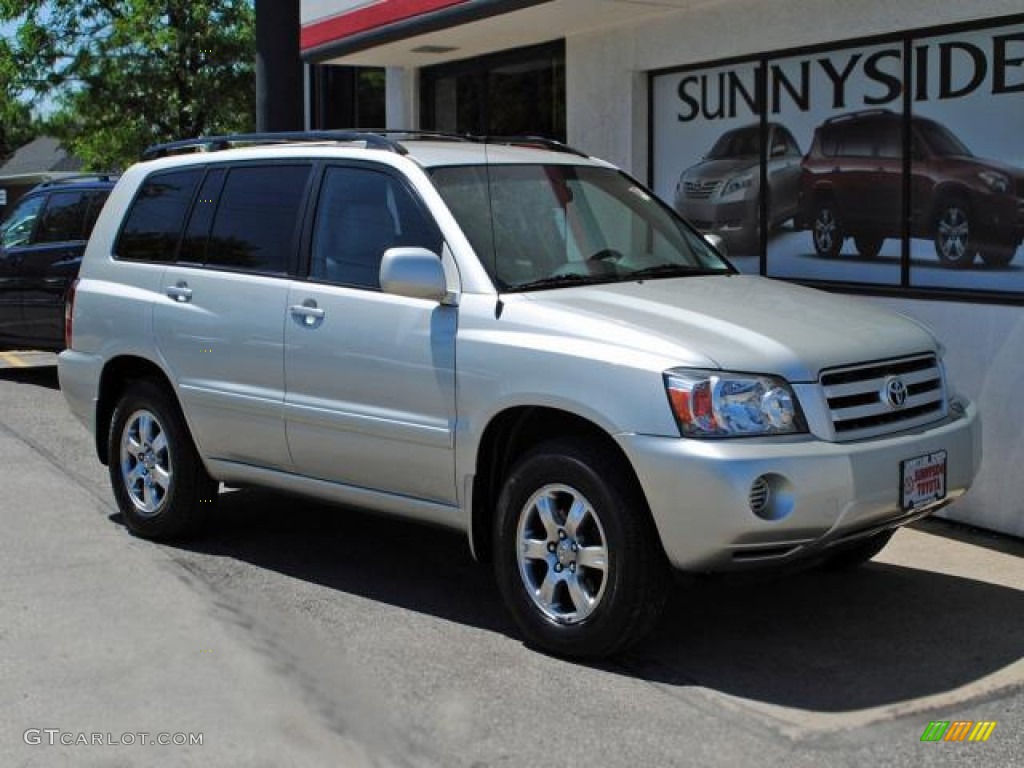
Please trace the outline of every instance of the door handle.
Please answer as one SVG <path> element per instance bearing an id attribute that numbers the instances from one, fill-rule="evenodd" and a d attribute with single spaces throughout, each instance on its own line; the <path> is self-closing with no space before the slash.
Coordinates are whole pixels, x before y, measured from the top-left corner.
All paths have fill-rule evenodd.
<path id="1" fill-rule="evenodd" d="M 171 298 L 180 303 L 186 303 L 191 301 L 192 297 L 192 289 L 189 288 L 186 281 L 181 280 L 175 285 L 166 287 L 166 295 Z"/>
<path id="2" fill-rule="evenodd" d="M 292 305 L 289 309 L 290 313 L 295 317 L 300 319 L 306 326 L 312 326 L 316 324 L 325 317 L 325 310 L 318 307 L 315 300 L 311 299 L 305 299 L 301 305 Z"/>

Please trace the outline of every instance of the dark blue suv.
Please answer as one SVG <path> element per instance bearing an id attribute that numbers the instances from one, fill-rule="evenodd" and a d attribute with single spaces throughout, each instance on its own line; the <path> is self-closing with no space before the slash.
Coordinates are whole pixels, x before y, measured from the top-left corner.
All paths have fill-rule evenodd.
<path id="1" fill-rule="evenodd" d="M 64 348 L 64 306 L 69 288 L 77 276 L 85 246 L 94 224 L 117 178 L 107 175 L 87 175 L 49 181 L 39 185 L 21 197 L 0 225 L 0 348 L 19 348 L 59 350 Z"/>

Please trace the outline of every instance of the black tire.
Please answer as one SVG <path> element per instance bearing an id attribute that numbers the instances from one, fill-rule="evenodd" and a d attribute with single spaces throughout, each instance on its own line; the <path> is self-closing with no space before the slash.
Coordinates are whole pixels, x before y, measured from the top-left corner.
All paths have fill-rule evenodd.
<path id="1" fill-rule="evenodd" d="M 894 530 L 889 530 L 874 535 L 862 541 L 828 555 L 821 563 L 821 567 L 830 570 L 844 570 L 857 567 L 869 561 L 880 552 L 888 543 L 894 534 Z"/>
<path id="2" fill-rule="evenodd" d="M 1016 243 L 1010 244 L 995 244 L 982 248 L 980 252 L 985 265 L 989 267 L 1003 267 L 1008 265 L 1013 259 L 1016 253 L 1017 247 Z"/>
<path id="3" fill-rule="evenodd" d="M 964 269 L 970 267 L 974 262 L 977 249 L 971 238 L 971 216 L 967 202 L 956 196 L 945 201 L 938 207 L 934 220 L 934 243 L 937 256 L 943 265 L 956 269 Z"/>
<path id="4" fill-rule="evenodd" d="M 494 533 L 494 567 L 500 591 L 527 643 L 544 651 L 570 658 L 600 658 L 627 648 L 645 636 L 657 623 L 668 595 L 671 572 L 643 496 L 619 458 L 611 451 L 590 446 L 577 439 L 564 439 L 541 444 L 519 460 L 506 479 L 497 506 Z M 576 499 L 586 511 L 573 522 L 567 518 L 567 506 Z M 543 588 L 532 591 L 527 583 L 542 585 L 551 579 L 550 601 L 545 603 Z M 563 536 L 542 523 L 541 507 L 549 509 L 549 520 Z M 535 557 L 531 558 L 526 540 L 535 540 Z"/>
<path id="5" fill-rule="evenodd" d="M 872 259 L 878 256 L 884 242 L 884 238 L 880 236 L 871 236 L 863 235 L 854 237 L 854 243 L 858 254 L 862 257 Z"/>
<path id="6" fill-rule="evenodd" d="M 163 540 L 182 538 L 194 534 L 211 515 L 218 497 L 218 484 L 205 471 L 178 406 L 172 395 L 155 381 L 143 380 L 129 384 L 114 408 L 108 435 L 108 468 L 114 495 L 127 527 L 136 535 L 146 539 Z"/>
<path id="7" fill-rule="evenodd" d="M 843 230 L 842 222 L 834 203 L 830 198 L 822 198 L 817 203 L 811 225 L 811 232 L 815 250 L 818 255 L 825 258 L 835 258 L 841 251 L 846 236 Z"/>

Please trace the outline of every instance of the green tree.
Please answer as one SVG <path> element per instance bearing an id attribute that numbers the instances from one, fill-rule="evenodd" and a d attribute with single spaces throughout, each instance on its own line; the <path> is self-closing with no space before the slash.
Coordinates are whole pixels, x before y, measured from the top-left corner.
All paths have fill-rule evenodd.
<path id="1" fill-rule="evenodd" d="M 254 46 L 254 13 L 251 0 L 0 0 L 0 21 L 16 22 L 19 31 L 9 46 L 15 84 L 28 94 L 51 99 L 56 109 L 49 117 L 49 129 L 64 140 L 65 146 L 95 170 L 125 167 L 137 159 L 142 149 L 153 143 L 208 134 L 252 130 L 255 110 Z"/>
<path id="2" fill-rule="evenodd" d="M 4 161 L 12 152 L 35 137 L 38 132 L 38 127 L 32 116 L 29 105 L 24 101 L 17 83 L 17 69 L 9 43 L 6 39 L 0 38 L 0 164 Z"/>

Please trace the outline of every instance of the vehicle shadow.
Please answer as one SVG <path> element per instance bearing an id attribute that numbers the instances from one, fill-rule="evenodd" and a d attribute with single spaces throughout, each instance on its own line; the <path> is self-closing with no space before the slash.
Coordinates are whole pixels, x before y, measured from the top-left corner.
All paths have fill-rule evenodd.
<path id="1" fill-rule="evenodd" d="M 0 368 L 0 380 L 59 390 L 58 374 L 56 365 Z"/>
<path id="2" fill-rule="evenodd" d="M 700 686 L 744 699 L 823 713 L 836 713 L 881 706 L 957 689 L 1000 670 L 1024 657 L 1024 591 L 899 565 L 872 564 L 846 572 L 815 571 L 686 579 L 674 590 L 662 622 L 650 638 L 631 651 L 592 667 L 672 687 Z M 267 492 L 242 490 L 222 494 L 219 514 L 208 535 L 178 548 L 230 558 L 332 589 L 516 638 L 518 634 L 503 607 L 489 567 L 475 563 L 461 534 Z"/>
<path id="3" fill-rule="evenodd" d="M 336 590 L 467 625 L 516 636 L 515 628 L 505 613 L 490 569 L 474 562 L 464 535 L 442 528 L 405 521 L 265 490 L 222 490 L 215 520 L 200 538 L 172 545 L 176 548 L 233 559 Z"/>
<path id="4" fill-rule="evenodd" d="M 621 660 L 624 669 L 645 679 L 675 686 L 699 685 L 741 698 L 823 713 L 835 713 L 881 706 L 955 690 L 1000 670 L 1024 657 L 1024 591 L 974 580 L 897 565 L 874 563 L 841 573 L 815 570 L 796 573 L 698 580 L 694 588 L 674 592 L 661 625 L 647 643 Z"/>

